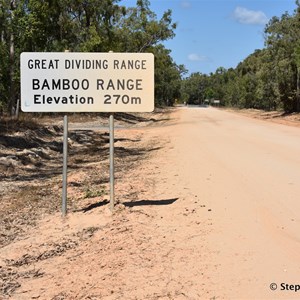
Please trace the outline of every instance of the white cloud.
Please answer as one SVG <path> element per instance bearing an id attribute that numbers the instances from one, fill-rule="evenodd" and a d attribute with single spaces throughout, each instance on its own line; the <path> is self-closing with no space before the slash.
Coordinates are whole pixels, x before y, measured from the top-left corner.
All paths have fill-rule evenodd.
<path id="1" fill-rule="evenodd" d="M 267 23 L 268 21 L 268 19 L 264 12 L 260 11 L 256 11 L 250 10 L 246 8 L 242 7 L 236 7 L 233 14 L 234 19 L 238 21 L 239 23 L 246 24 L 263 25 Z"/>
<path id="2" fill-rule="evenodd" d="M 182 0 L 184 1 L 181 1 L 181 7 L 185 9 L 189 9 L 191 6 L 191 5 L 190 1 L 186 0 Z"/>
<path id="3" fill-rule="evenodd" d="M 193 61 L 207 61 L 209 60 L 208 57 L 201 55 L 199 55 L 195 53 L 192 53 L 188 55 L 188 60 Z"/>

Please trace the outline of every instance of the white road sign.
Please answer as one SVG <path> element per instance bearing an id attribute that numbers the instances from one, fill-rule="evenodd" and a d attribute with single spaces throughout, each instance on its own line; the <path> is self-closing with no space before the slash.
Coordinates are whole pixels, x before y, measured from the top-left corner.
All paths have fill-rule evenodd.
<path id="1" fill-rule="evenodd" d="M 150 53 L 57 53 L 25 52 L 21 54 L 21 109 L 25 112 L 151 112 L 154 108 L 154 56 Z"/>

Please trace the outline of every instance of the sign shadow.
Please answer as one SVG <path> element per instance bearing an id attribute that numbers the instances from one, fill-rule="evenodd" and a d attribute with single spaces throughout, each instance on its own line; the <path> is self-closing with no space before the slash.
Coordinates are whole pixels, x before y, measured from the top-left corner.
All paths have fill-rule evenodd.
<path id="1" fill-rule="evenodd" d="M 173 198 L 169 199 L 153 200 L 141 200 L 137 201 L 123 202 L 124 203 L 121 203 L 127 207 L 144 206 L 150 206 L 154 205 L 158 206 L 162 205 L 170 205 L 174 203 L 174 202 L 178 200 L 178 198 Z"/>
<path id="2" fill-rule="evenodd" d="M 131 207 L 146 206 L 150 206 L 154 205 L 159 206 L 170 205 L 172 204 L 180 198 L 171 198 L 171 199 L 151 200 L 145 200 L 131 201 L 123 202 L 122 204 L 126 207 L 133 208 Z M 91 204 L 86 207 L 80 209 L 75 211 L 76 212 L 81 212 L 85 213 L 102 206 L 109 204 L 109 201 L 106 199 L 102 200 L 104 201 L 99 201 Z"/>

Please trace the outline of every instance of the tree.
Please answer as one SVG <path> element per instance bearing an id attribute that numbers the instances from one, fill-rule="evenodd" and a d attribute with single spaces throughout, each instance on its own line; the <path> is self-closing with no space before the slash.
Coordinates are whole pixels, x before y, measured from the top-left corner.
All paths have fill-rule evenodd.
<path id="1" fill-rule="evenodd" d="M 205 97 L 223 99 L 225 105 L 232 106 L 237 106 L 243 108 L 256 108 L 268 110 L 282 108 L 287 112 L 300 111 L 300 43 L 299 39 L 300 35 L 300 0 L 296 0 L 297 7 L 293 15 L 285 13 L 280 17 L 273 17 L 265 27 L 265 48 L 261 50 L 256 50 L 245 59 L 239 63 L 235 69 L 226 70 L 221 67 L 207 77 L 206 82 L 206 90 Z M 198 73 L 192 75 L 183 81 L 183 85 L 184 97 L 193 103 L 202 97 L 201 86 L 200 82 L 203 78 L 203 74 Z"/>
<path id="2" fill-rule="evenodd" d="M 272 59 L 275 63 L 275 71 L 280 99 L 283 104 L 285 111 L 300 111 L 299 84 L 298 78 L 300 77 L 298 65 L 298 53 L 300 30 L 300 20 L 299 22 L 300 14 L 299 4 L 297 1 L 298 7 L 294 15 L 290 15 L 286 13 L 281 16 L 281 18 L 273 17 L 270 21 L 265 30 L 266 36 L 266 45 L 272 55 Z"/>
<path id="3" fill-rule="evenodd" d="M 167 10 L 163 15 L 159 21 L 154 13 L 150 10 L 150 2 L 147 0 L 138 0 L 135 8 L 133 7 L 126 8 L 126 12 L 120 19 L 117 24 L 116 35 L 118 42 L 117 50 L 123 52 L 146 52 L 154 46 L 161 42 L 169 39 L 175 36 L 174 30 L 176 29 L 176 23 L 172 23 L 171 10 Z"/>
<path id="4" fill-rule="evenodd" d="M 10 22 L 9 9 L 9 5 L 8 1 L 1 0 L 0 5 L 0 112 L 7 109 L 8 100 L 9 100 L 10 81 L 10 77 L 9 64 L 10 66 L 9 57 L 9 46 L 11 26 Z"/>
<path id="5" fill-rule="evenodd" d="M 164 48 L 160 43 L 175 36 L 176 24 L 172 22 L 172 14 L 170 10 L 166 11 L 159 20 L 151 10 L 149 0 L 137 0 L 136 7 L 127 7 L 118 5 L 120 0 L 0 0 L 0 110 L 9 110 L 15 107 L 20 84 L 19 63 L 20 54 L 25 51 L 30 52 L 48 52 L 69 50 L 79 52 L 107 52 L 111 50 L 117 52 L 151 52 L 155 54 L 158 64 L 155 70 L 155 77 L 159 80 L 156 90 L 156 95 L 160 98 L 156 102 L 173 104 L 175 98 L 179 97 L 181 76 L 185 67 L 176 65 L 170 55 L 170 51 Z"/>
<path id="6" fill-rule="evenodd" d="M 165 47 L 161 45 L 156 45 L 158 46 L 153 47 L 151 51 L 155 57 L 155 97 L 157 105 L 168 105 L 172 106 L 174 104 L 175 100 L 180 98 L 180 91 L 182 76 L 186 71 L 183 65 L 177 66 L 173 60 L 170 55 L 170 50 L 165 49 Z"/>
<path id="7" fill-rule="evenodd" d="M 182 94 L 184 101 L 190 104 L 203 104 L 206 97 L 210 92 L 210 85 L 209 78 L 207 75 L 198 72 L 194 73 L 193 73 L 188 77 L 183 80 L 181 90 L 182 90 Z"/>

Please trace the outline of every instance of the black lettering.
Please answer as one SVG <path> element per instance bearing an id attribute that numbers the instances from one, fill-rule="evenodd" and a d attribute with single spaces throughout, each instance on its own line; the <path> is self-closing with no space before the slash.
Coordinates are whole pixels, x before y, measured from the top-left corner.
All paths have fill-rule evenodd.
<path id="1" fill-rule="evenodd" d="M 47 102 L 48 104 L 52 104 L 53 100 L 52 97 L 47 97 Z"/>
<path id="2" fill-rule="evenodd" d="M 146 65 L 146 60 L 142 60 L 142 64 L 141 69 L 146 69 L 145 63 Z"/>
<path id="3" fill-rule="evenodd" d="M 40 61 L 39 60 L 35 60 L 35 64 L 34 68 L 36 69 L 40 69 Z"/>
<path id="4" fill-rule="evenodd" d="M 129 90 L 133 90 L 135 86 L 134 83 L 135 82 L 131 79 L 130 78 L 127 82 L 127 89 Z"/>
<path id="5" fill-rule="evenodd" d="M 58 67 L 58 60 L 57 59 L 55 60 L 50 60 L 49 65 L 49 69 L 57 69 Z"/>
<path id="6" fill-rule="evenodd" d="M 64 65 L 66 70 L 67 69 L 107 69 L 108 67 L 108 61 L 106 60 L 101 60 L 77 59 L 67 60 L 66 58 Z"/>
<path id="7" fill-rule="evenodd" d="M 111 97 L 112 96 L 108 95 L 103 96 L 105 97 L 104 104 L 111 104 Z"/>
<path id="8" fill-rule="evenodd" d="M 71 64 L 70 60 L 65 60 L 65 69 L 70 69 L 71 65 Z"/>
<path id="9" fill-rule="evenodd" d="M 68 100 L 67 97 L 62 97 L 61 103 L 64 104 L 68 104 Z M 71 100 L 71 97 L 74 97 L 72 96 L 70 96 L 69 99 Z M 71 103 L 72 103 L 73 102 L 71 102 Z"/>
<path id="10" fill-rule="evenodd" d="M 86 60 L 85 68 L 88 69 L 90 69 L 92 65 L 92 64 L 91 60 Z"/>
<path id="11" fill-rule="evenodd" d="M 79 81 L 75 79 L 75 80 L 72 81 L 72 87 L 74 90 L 78 90 L 79 86 Z"/>
<path id="12" fill-rule="evenodd" d="M 33 60 L 31 59 L 29 60 L 28 61 L 28 67 L 29 69 L 33 69 L 34 65 Z"/>
<path id="13" fill-rule="evenodd" d="M 118 104 L 119 98 L 122 96 L 118 95 L 113 95 L 116 99 L 115 103 Z"/>
<path id="14" fill-rule="evenodd" d="M 40 95 L 34 95 L 34 104 L 41 104 L 40 99 L 38 99 L 42 96 Z"/>
<path id="15" fill-rule="evenodd" d="M 41 69 L 46 69 L 46 59 L 42 59 L 41 62 Z"/>
<path id="16" fill-rule="evenodd" d="M 101 64 L 101 60 L 96 60 L 95 65 L 95 69 L 101 69 L 102 65 Z"/>
<path id="17" fill-rule="evenodd" d="M 97 89 L 98 91 L 100 86 L 101 90 L 104 90 L 103 83 L 104 85 L 104 80 L 102 79 L 97 79 Z"/>
<path id="18" fill-rule="evenodd" d="M 108 67 L 108 62 L 107 60 L 103 60 L 103 63 L 101 60 L 97 60 L 96 63 L 96 67 L 94 68 L 98 69 L 102 69 L 100 68 L 107 69 Z"/>
<path id="19" fill-rule="evenodd" d="M 60 97 L 53 97 L 54 102 L 57 104 L 59 104 Z"/>
<path id="20" fill-rule="evenodd" d="M 49 91 L 50 87 L 47 80 L 44 80 L 43 84 L 41 88 L 43 91 L 46 87 Z"/>
<path id="21" fill-rule="evenodd" d="M 47 59 L 41 59 L 43 60 L 35 59 L 36 60 L 31 59 L 29 60 L 28 61 L 28 68 L 31 69 L 58 69 L 58 66 L 59 60 L 57 59 L 47 61 Z"/>
<path id="22" fill-rule="evenodd" d="M 87 79 L 83 79 L 81 85 L 82 89 L 87 90 L 89 87 L 89 81 Z"/>
<path id="23" fill-rule="evenodd" d="M 67 97 L 48 97 L 45 95 L 36 94 L 35 96 L 34 94 L 34 104 L 50 104 L 48 105 L 55 104 L 82 104 L 80 105 L 88 104 L 93 105 L 94 103 L 94 98 L 92 97 L 80 97 L 77 95 L 71 95 Z"/>
<path id="24" fill-rule="evenodd" d="M 128 60 L 128 69 L 134 69 L 134 61 L 132 60 Z M 135 66 L 136 68 L 136 63 Z"/>
<path id="25" fill-rule="evenodd" d="M 69 90 L 70 88 L 70 81 L 67 79 L 63 79 L 63 90 Z"/>
<path id="26" fill-rule="evenodd" d="M 137 79 L 136 82 L 136 90 L 142 90 L 142 85 L 141 87 L 142 83 L 142 79 Z"/>
<path id="27" fill-rule="evenodd" d="M 117 87 L 118 91 L 120 88 L 120 86 L 123 91 L 125 87 L 125 80 L 119 80 L 118 78 L 117 83 Z"/>
<path id="28" fill-rule="evenodd" d="M 75 103 L 73 101 L 74 97 L 73 95 L 72 95 L 68 98 L 70 99 L 70 103 L 73 104 Z M 66 104 L 67 104 L 67 103 L 66 102 Z"/>
<path id="29" fill-rule="evenodd" d="M 32 86 L 33 90 L 37 90 L 40 89 L 39 79 L 33 79 L 32 82 Z"/>
<path id="30" fill-rule="evenodd" d="M 97 90 L 135 90 L 133 89 L 139 90 L 143 90 L 142 83 L 142 79 L 134 79 L 136 80 L 130 79 L 117 79 L 115 80 L 111 79 L 106 82 L 102 79 L 97 79 Z M 82 83 L 82 87 L 84 90 L 83 81 Z"/>
<path id="31" fill-rule="evenodd" d="M 55 81 L 55 79 L 52 79 L 52 89 L 59 89 L 60 91 L 61 87 L 61 81 L 59 80 Z"/>
<path id="32" fill-rule="evenodd" d="M 122 99 L 123 104 L 128 104 L 130 100 L 130 97 L 128 95 L 124 95 L 123 94 Z"/>
<path id="33" fill-rule="evenodd" d="M 110 79 L 107 85 L 107 89 L 108 91 L 111 87 L 114 91 L 115 89 L 115 88 L 112 80 Z"/>
<path id="34" fill-rule="evenodd" d="M 75 60 L 75 63 L 78 70 L 80 67 L 81 60 Z"/>
<path id="35" fill-rule="evenodd" d="M 114 60 L 114 69 L 119 69 L 119 61 L 118 60 Z"/>
<path id="36" fill-rule="evenodd" d="M 146 60 L 121 60 L 123 61 L 114 60 L 114 64 L 113 65 L 114 69 L 130 69 L 128 70 L 135 69 L 137 70 L 142 69 L 146 69 Z"/>

